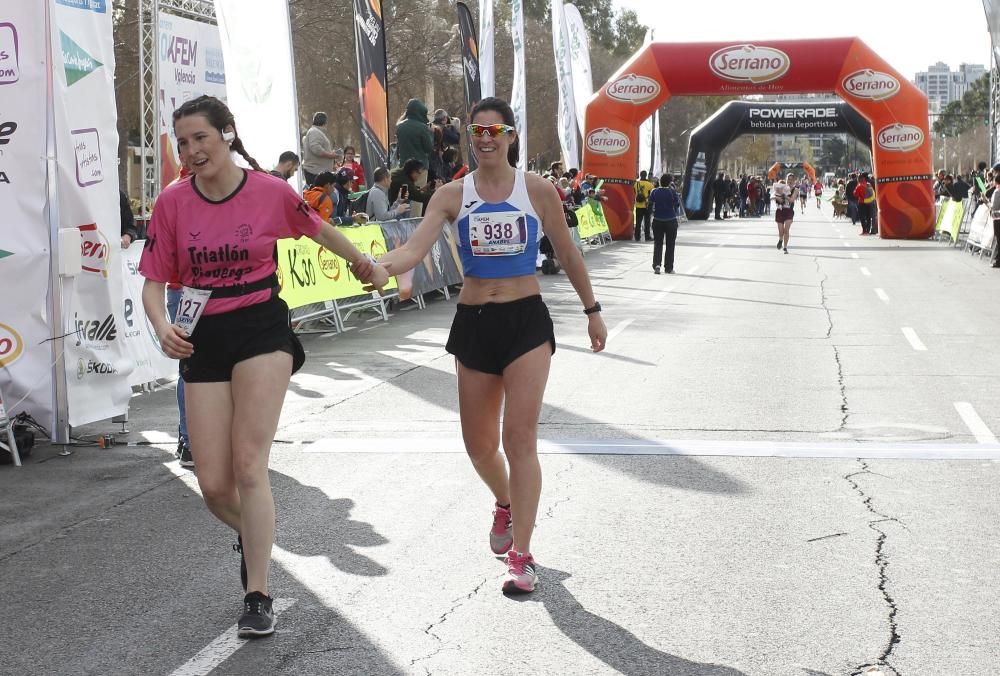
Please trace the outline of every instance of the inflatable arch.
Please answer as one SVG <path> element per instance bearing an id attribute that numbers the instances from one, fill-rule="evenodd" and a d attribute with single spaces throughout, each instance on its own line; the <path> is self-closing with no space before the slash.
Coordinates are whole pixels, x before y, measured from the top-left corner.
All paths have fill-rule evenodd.
<path id="1" fill-rule="evenodd" d="M 879 232 L 883 238 L 922 239 L 934 234 L 934 203 L 931 186 L 931 165 L 927 99 L 920 91 L 857 38 L 736 43 L 652 43 L 639 51 L 594 95 L 586 111 L 583 170 L 605 179 L 606 195 L 605 211 L 611 232 L 616 239 L 631 239 L 632 231 L 638 126 L 673 95 L 704 95 L 797 94 L 813 92 L 835 92 L 871 124 L 879 217 Z"/>
<path id="2" fill-rule="evenodd" d="M 736 139 L 746 134 L 767 135 L 792 134 L 837 133 L 850 134 L 871 148 L 871 127 L 863 117 L 845 102 L 808 102 L 796 103 L 772 102 L 730 101 L 695 129 L 690 137 L 683 189 L 686 213 L 689 218 L 699 220 L 708 218 L 713 202 L 712 178 L 716 175 L 720 157 L 725 148 Z M 809 164 L 803 163 L 802 169 L 815 182 L 815 172 Z"/>

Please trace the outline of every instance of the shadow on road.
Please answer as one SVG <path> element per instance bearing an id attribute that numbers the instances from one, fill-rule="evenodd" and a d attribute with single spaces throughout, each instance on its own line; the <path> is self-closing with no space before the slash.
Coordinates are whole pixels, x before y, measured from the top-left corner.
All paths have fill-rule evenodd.
<path id="1" fill-rule="evenodd" d="M 578 645 L 613 669 L 627 676 L 645 676 L 649 674 L 659 674 L 673 676 L 747 676 L 744 672 L 722 665 L 691 661 L 656 649 L 646 644 L 625 628 L 587 610 L 570 592 L 563 583 L 572 575 L 556 569 L 539 566 L 539 574 L 543 582 L 533 595 L 515 599 L 524 602 L 541 602 L 559 630 Z"/>

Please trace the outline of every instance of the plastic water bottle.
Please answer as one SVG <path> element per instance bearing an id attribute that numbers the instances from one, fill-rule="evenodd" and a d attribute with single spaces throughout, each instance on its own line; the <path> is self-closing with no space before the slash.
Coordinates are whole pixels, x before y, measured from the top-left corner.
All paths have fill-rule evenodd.
<path id="1" fill-rule="evenodd" d="M 704 152 L 699 152 L 692 167 L 688 193 L 685 197 L 685 206 L 687 211 L 695 212 L 700 210 L 702 206 L 702 194 L 707 173 L 707 169 Z"/>

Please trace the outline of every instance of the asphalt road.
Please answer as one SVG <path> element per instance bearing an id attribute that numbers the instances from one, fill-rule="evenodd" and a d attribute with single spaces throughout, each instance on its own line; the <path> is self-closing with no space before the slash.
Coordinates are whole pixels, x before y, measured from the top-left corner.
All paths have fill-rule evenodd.
<path id="1" fill-rule="evenodd" d="M 797 218 L 788 255 L 775 249 L 775 225 L 768 219 L 689 223 L 681 226 L 675 275 L 653 275 L 650 243 L 620 242 L 588 252 L 587 259 L 612 337 L 604 354 L 589 353 L 585 320 L 565 275 L 540 278 L 559 339 L 540 429 L 545 484 L 534 543 L 542 584 L 532 597 L 511 601 L 498 592 L 504 568 L 486 547 L 492 501 L 461 451 L 453 361 L 443 347 L 456 300 L 433 299 L 426 310 L 398 308 L 389 322 L 354 318 L 346 335 L 307 335 L 308 361 L 288 393 L 271 465 L 278 510 L 278 542 L 272 563 L 272 590 L 282 608 L 275 637 L 245 644 L 233 638 L 241 597 L 233 538 L 204 509 L 193 476 L 171 459 L 175 421 L 171 389 L 134 397 L 128 439 L 143 444 L 110 450 L 38 448 L 24 468 L 0 467 L 0 674 L 414 674 L 843 675 L 856 673 L 989 675 L 1000 672 L 997 561 L 1000 404 L 1000 355 L 990 348 L 1000 331 L 1000 275 L 984 261 L 939 243 L 860 238 L 852 225 L 811 209 Z M 104 422 L 76 431 L 81 435 L 115 431 Z"/>

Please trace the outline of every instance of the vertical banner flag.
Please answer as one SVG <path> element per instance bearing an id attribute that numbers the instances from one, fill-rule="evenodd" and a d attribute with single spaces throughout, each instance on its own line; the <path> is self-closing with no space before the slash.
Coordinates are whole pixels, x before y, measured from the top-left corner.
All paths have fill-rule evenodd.
<path id="1" fill-rule="evenodd" d="M 558 89 L 558 133 L 563 157 L 564 169 L 580 167 L 578 138 L 569 45 L 563 10 L 563 0 L 551 0 L 553 47 Z"/>
<path id="2" fill-rule="evenodd" d="M 658 177 L 662 175 L 663 171 L 662 161 L 661 140 L 661 130 L 659 116 L 659 109 L 652 115 L 653 123 L 652 131 L 653 139 L 653 156 L 651 169 L 654 176 Z"/>
<path id="3" fill-rule="evenodd" d="M 638 171 L 644 170 L 653 171 L 654 137 L 655 132 L 654 125 L 654 115 L 648 118 L 641 123 L 639 130 L 639 134 Z M 653 29 L 648 29 L 646 33 L 643 45 L 644 48 L 653 42 Z"/>
<path id="4" fill-rule="evenodd" d="M 523 0 L 511 0 L 511 22 L 510 31 L 513 43 L 514 68 L 511 101 L 511 106 L 514 113 L 519 140 L 519 150 L 518 169 L 527 170 L 527 125 L 526 102 L 526 80 L 524 40 L 524 27 Z"/>
<path id="5" fill-rule="evenodd" d="M 237 122 L 237 131 L 249 153 L 265 168 L 274 167 L 281 152 L 298 149 L 299 144 L 298 116 L 287 0 L 256 0 L 252 11 L 246 11 L 245 0 L 214 0 L 225 66 L 228 104 Z"/>
<path id="6" fill-rule="evenodd" d="M 479 0 L 479 66 L 482 98 L 495 97 L 494 31 L 494 23 L 493 0 Z"/>
<path id="7" fill-rule="evenodd" d="M 227 101 L 226 79 L 223 54 L 218 27 L 212 24 L 188 19 L 161 11 L 158 15 L 158 43 L 157 47 L 160 120 L 160 163 L 161 189 L 175 179 L 180 169 L 172 121 L 172 112 L 186 101 L 207 94 Z M 94 3 L 65 0 L 65 5 L 86 6 Z"/>
<path id="8" fill-rule="evenodd" d="M 47 70 L 51 59 L 46 51 L 44 2 L 6 2 L 0 15 L 0 205 L 0 278 L 3 282 L 0 316 L 0 385 L 8 415 L 26 411 L 50 430 L 55 428 L 55 413 L 52 398 L 52 345 L 45 340 L 62 333 L 50 330 L 46 309 L 46 297 L 49 286 L 50 233 L 46 217 Z M 62 58 L 53 59 L 62 67 Z"/>
<path id="9" fill-rule="evenodd" d="M 118 137 L 114 82 L 115 66 L 111 3 L 73 0 L 52 0 L 51 38 L 53 49 L 61 48 L 60 58 L 53 58 L 52 86 L 56 144 L 59 229 L 79 231 L 82 257 L 82 273 L 63 281 L 65 316 L 57 335 L 65 335 L 63 357 L 67 388 L 69 424 L 73 427 L 125 413 L 132 392 L 128 380 L 135 364 L 123 348 L 124 336 L 133 330 L 123 312 L 119 189 L 117 166 Z M 180 53 L 194 66 L 196 47 L 186 43 Z M 177 47 L 161 42 L 163 52 Z"/>
<path id="10" fill-rule="evenodd" d="M 458 2 L 457 6 L 460 34 L 462 45 L 462 60 L 465 88 L 465 115 L 468 116 L 474 104 L 483 99 L 480 72 L 479 49 L 471 13 L 467 5 L 463 2 Z M 468 138 L 468 163 L 470 170 L 475 169 L 477 165 L 472 148 L 471 138 Z M 468 118 L 465 123 L 472 122 Z"/>
<path id="11" fill-rule="evenodd" d="M 585 116 L 586 108 L 593 94 L 593 83 L 589 50 L 589 41 L 582 17 L 577 7 L 573 4 L 566 4 L 564 8 L 566 29 L 569 41 L 569 45 L 576 117 L 581 134 L 585 128 Z"/>
<path id="12" fill-rule="evenodd" d="M 376 167 L 389 167 L 388 153 L 389 136 L 386 47 L 382 0 L 354 0 L 355 35 L 359 101 L 361 120 L 361 131 L 364 141 L 362 145 L 362 163 L 365 173 L 365 185 L 373 185 L 373 173 Z"/>

